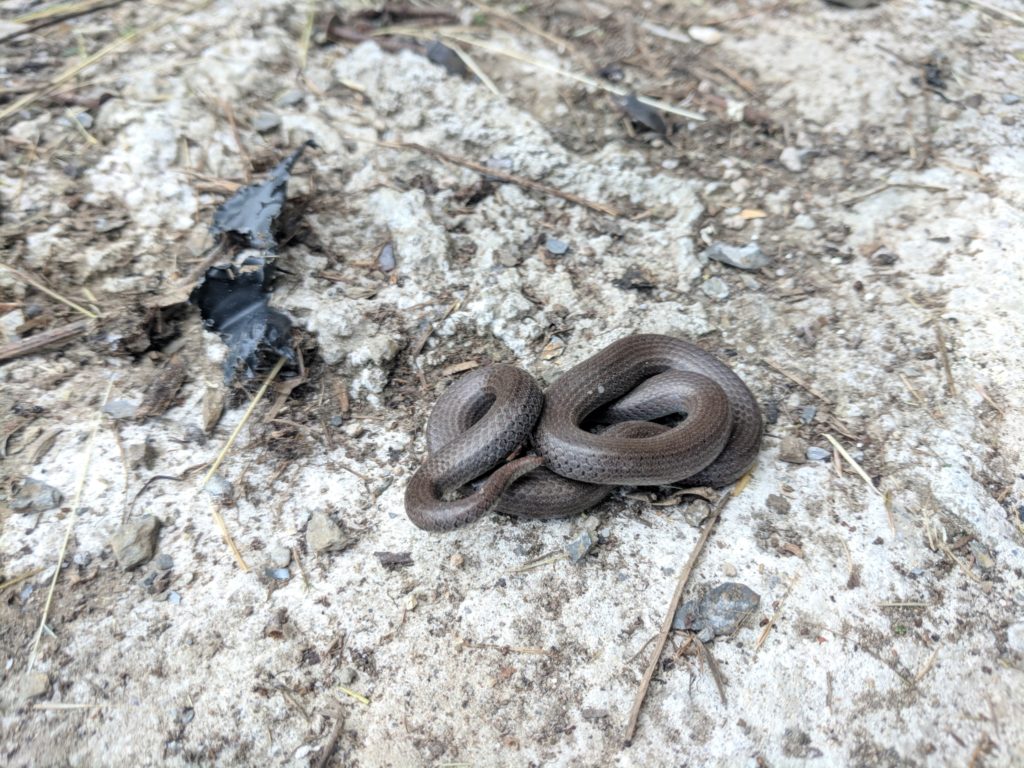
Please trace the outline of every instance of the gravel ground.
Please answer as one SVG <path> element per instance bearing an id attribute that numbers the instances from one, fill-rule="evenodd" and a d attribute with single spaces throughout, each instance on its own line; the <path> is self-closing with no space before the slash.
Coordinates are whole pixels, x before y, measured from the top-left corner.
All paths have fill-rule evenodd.
<path id="1" fill-rule="evenodd" d="M 6 765 L 1015 765 L 1024 751 L 1024 394 L 1018 384 L 1024 352 L 1024 35 L 1012 4 L 889 1 L 864 10 L 807 2 L 629 4 L 588 2 L 448 8 L 451 17 L 356 16 L 361 6 L 260 1 L 176 6 L 122 2 L 33 29 L 0 23 L 0 73 L 0 243 L 0 330 L 2 348 L 70 325 L 68 339 L 0 363 L 0 661 L 0 748 Z M 688 601 L 734 581 L 761 598 L 739 625 L 701 647 L 690 632 L 673 632 L 648 692 L 631 746 L 622 741 L 651 647 L 711 504 L 656 489 L 623 489 L 583 518 L 531 523 L 493 516 L 449 534 L 423 534 L 402 511 L 404 483 L 423 456 L 422 426 L 435 398 L 461 371 L 493 361 L 520 364 L 546 384 L 614 339 L 637 331 L 682 335 L 728 361 L 753 389 L 769 421 L 757 467 L 713 528 L 683 594 Z M 204 494 L 203 478 L 270 368 L 224 385 L 225 346 L 183 302 L 203 265 L 214 208 L 308 139 L 315 141 L 292 175 L 273 306 L 292 317 L 298 357 L 259 405 Z M 630 121 L 603 85 L 636 92 L 668 104 L 666 137 Z M 443 22 L 484 78 L 451 74 L 423 54 Z M 766 263 L 746 271 L 709 258 L 716 246 L 756 244 Z M 576 565 L 562 549 L 586 531 L 597 545 Z M 0 2 L 6 20 L 36 9 L 33 2 Z M 93 316 L 84 316 L 38 288 L 42 281 Z M 834 456 L 828 435 L 845 448 L 865 476 Z M 49 608 L 46 599 L 66 534 L 68 545 Z M 390 24 L 421 37 L 367 37 Z M 390 242 L 397 265 L 382 269 L 379 252 Z"/>

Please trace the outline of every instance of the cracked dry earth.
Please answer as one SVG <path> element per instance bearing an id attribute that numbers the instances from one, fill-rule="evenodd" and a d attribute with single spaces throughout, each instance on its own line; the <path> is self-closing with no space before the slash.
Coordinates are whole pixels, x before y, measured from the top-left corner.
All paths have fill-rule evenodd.
<path id="1" fill-rule="evenodd" d="M 76 339 L 1 364 L 4 486 L 0 519 L 0 753 L 6 765 L 1015 765 L 1024 753 L 1024 392 L 1024 273 L 1024 34 L 1010 5 L 892 0 L 862 11 L 818 3 L 576 3 L 454 8 L 475 63 L 494 84 L 449 75 L 415 50 L 325 39 L 328 16 L 356 10 L 320 2 L 304 55 L 305 12 L 286 2 L 179 6 L 123 2 L 18 36 L 3 44 L 5 107 L 132 29 L 139 34 L 2 122 L 0 193 L 5 271 L 0 272 L 0 327 L 5 345 L 81 318 L 24 279 L 27 274 L 104 315 Z M 671 637 L 628 748 L 622 738 L 649 652 L 708 505 L 692 497 L 664 506 L 646 489 L 618 492 L 585 518 L 531 523 L 495 517 L 446 535 L 424 535 L 404 517 L 401 492 L 423 454 L 422 427 L 435 396 L 468 365 L 513 361 L 547 383 L 615 338 L 637 331 L 679 334 L 727 360 L 754 390 L 769 424 L 750 482 L 727 504 L 686 586 L 685 600 L 733 580 L 762 597 L 741 628 L 708 644 L 727 696 L 682 632 Z M 181 302 L 181 285 L 201 264 L 213 210 L 229 193 L 310 137 L 319 145 L 298 164 L 289 191 L 292 221 L 273 304 L 293 318 L 307 378 L 290 369 L 260 404 L 219 471 L 218 495 L 199 493 L 202 477 L 266 375 L 225 388 L 221 374 L 224 347 Z M 631 130 L 607 94 L 551 71 L 591 72 L 618 63 L 627 87 L 708 119 L 664 115 L 675 127 L 668 141 Z M 161 520 L 156 558 L 125 572 L 109 543 L 122 522 L 149 514 Z M 614 216 L 388 143 L 406 142 L 474 161 L 614 209 Z M 706 259 L 710 243 L 759 244 L 771 263 L 751 272 Z M 15 495 L 26 477 L 58 489 L 64 500 L 54 509 L 15 512 Z M 110 400 L 151 405 L 148 419 L 97 418 L 108 387 Z M 338 551 L 318 554 L 310 543 L 325 514 L 340 526 Z M 586 529 L 599 543 L 577 566 L 555 553 Z M 71 533 L 32 670 L 28 666 L 62 542 Z M 795 443 L 830 457 L 793 464 L 779 458 Z M 832 459 L 827 433 L 848 451 L 868 477 Z M 219 514 L 250 571 L 238 567 L 215 518 Z M 381 272 L 376 255 L 390 241 L 398 266 Z M 5 1 L 5 18 L 34 6 Z"/>

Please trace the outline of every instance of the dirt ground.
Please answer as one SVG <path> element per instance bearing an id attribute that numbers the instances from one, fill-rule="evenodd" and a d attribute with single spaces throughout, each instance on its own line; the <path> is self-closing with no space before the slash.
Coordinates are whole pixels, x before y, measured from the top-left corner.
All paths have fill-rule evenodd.
<path id="1" fill-rule="evenodd" d="M 3 348 L 70 325 L 69 338 L 0 363 L 0 761 L 7 765 L 756 765 L 1011 766 L 1024 760 L 1024 310 L 1024 15 L 1011 0 L 892 0 L 861 10 L 811 0 L 708 3 L 565 2 L 447 6 L 432 17 L 417 3 L 378 17 L 328 2 L 85 3 L 78 16 L 24 16 L 45 4 L 3 0 L 0 244 L 0 331 Z M 404 516 L 402 489 L 424 454 L 422 428 L 435 397 L 462 369 L 495 361 L 516 362 L 547 383 L 618 336 L 654 331 L 687 337 L 731 363 L 763 404 L 768 430 L 750 480 L 727 503 L 686 585 L 684 600 L 736 581 L 761 595 L 758 609 L 701 653 L 688 632 L 670 636 L 628 748 L 623 735 L 652 647 L 709 502 L 653 489 L 623 489 L 584 518 L 531 523 L 493 516 L 449 534 L 424 534 Z M 205 493 L 202 480 L 270 369 L 223 385 L 224 345 L 183 301 L 203 265 L 214 208 L 308 138 L 317 143 L 295 167 L 273 305 L 290 315 L 303 366 L 289 365 L 255 410 Z M 155 557 L 128 571 L 114 558 L 111 536 L 149 514 L 161 521 Z M 667 104 L 668 137 L 627 120 L 607 86 Z M 423 55 L 441 26 L 483 78 L 449 73 Z M 769 263 L 749 271 L 707 259 L 710 244 L 758 245 Z M 27 477 L 61 491 L 56 508 L 18 509 Z M 325 515 L 337 524 L 338 551 L 318 554 L 314 545 Z M 598 544 L 576 565 L 562 548 L 586 530 Z M 547 187 L 483 176 L 464 160 Z M 67 547 L 50 604 L 47 597 L 66 535 Z M 396 268 L 379 261 L 383 244 L 392 243 Z M 865 473 L 836 456 L 830 435 Z M 414 36 L 379 35 L 390 24 Z"/>

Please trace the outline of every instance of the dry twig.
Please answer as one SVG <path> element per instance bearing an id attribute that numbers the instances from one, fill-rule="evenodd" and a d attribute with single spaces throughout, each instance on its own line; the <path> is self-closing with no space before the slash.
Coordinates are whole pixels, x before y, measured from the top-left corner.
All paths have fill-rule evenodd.
<path id="1" fill-rule="evenodd" d="M 627 747 L 631 744 L 637 725 L 638 718 L 652 678 L 657 668 L 685 587 L 698 558 L 723 508 L 731 497 L 729 494 L 723 494 L 710 515 L 686 563 L 681 570 L 674 593 L 668 607 L 648 665 L 643 677 L 632 707 L 624 738 L 624 743 Z"/>

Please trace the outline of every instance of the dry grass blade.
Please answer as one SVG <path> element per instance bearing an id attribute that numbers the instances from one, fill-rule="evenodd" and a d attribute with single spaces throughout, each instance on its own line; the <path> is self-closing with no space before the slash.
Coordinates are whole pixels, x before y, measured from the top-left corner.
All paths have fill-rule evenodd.
<path id="1" fill-rule="evenodd" d="M 789 584 L 785 593 L 781 599 L 777 608 L 763 629 L 754 646 L 754 652 L 755 656 L 765 642 L 771 630 L 774 626 L 799 577 L 798 573 L 794 575 Z"/>
<path id="2" fill-rule="evenodd" d="M 24 282 L 30 285 L 37 290 L 49 296 L 91 319 L 98 319 L 99 315 L 85 308 L 44 285 L 41 281 L 30 275 L 6 264 L 0 264 L 0 266 L 13 274 Z"/>
<path id="3" fill-rule="evenodd" d="M 232 556 L 242 571 L 247 573 L 251 570 L 242 555 L 227 527 L 225 520 L 217 508 L 215 503 L 211 501 L 210 506 L 211 515 L 227 545 Z"/>
<path id="4" fill-rule="evenodd" d="M 629 747 L 636 730 L 639 714 L 652 678 L 656 670 L 669 635 L 674 617 L 679 605 L 684 590 L 694 566 L 723 508 L 732 496 L 724 493 L 713 510 L 678 579 L 676 588 L 665 615 L 655 646 L 632 707 L 624 738 L 624 744 Z"/>
<path id="5" fill-rule="evenodd" d="M 882 496 L 881 492 L 874 484 L 874 483 L 864 470 L 839 443 L 833 436 L 827 433 L 823 433 L 823 437 L 827 440 L 851 467 L 877 495 Z"/>
<path id="6" fill-rule="evenodd" d="M 154 24 L 128 33 L 101 48 L 81 61 L 68 67 L 58 75 L 51 79 L 47 85 L 12 102 L 0 111 L 0 121 L 5 120 L 40 99 L 52 93 L 57 89 L 112 53 L 159 29 L 186 14 L 202 9 L 211 4 L 212 0 L 206 0 L 197 6 L 189 7 L 174 14 L 170 17 Z"/>
<path id="7" fill-rule="evenodd" d="M 0 593 L 1 593 L 8 588 L 16 585 L 28 579 L 33 577 L 44 570 L 44 568 L 40 567 L 17 576 L 0 583 Z"/>
<path id="8" fill-rule="evenodd" d="M 56 585 L 78 515 L 78 511 L 91 460 L 96 436 L 98 432 L 102 416 L 102 407 L 106 404 L 113 385 L 113 381 L 109 382 L 100 407 L 97 411 L 83 456 L 83 460 L 72 503 L 64 538 L 59 551 L 57 561 L 51 581 L 39 626 L 33 641 L 27 666 L 26 673 L 30 672 L 33 668 L 41 640 L 52 604 Z"/>
<path id="9" fill-rule="evenodd" d="M 300 73 L 305 71 L 307 63 L 308 54 L 315 24 L 315 19 L 319 4 L 317 0 L 309 0 L 306 17 L 299 46 L 299 69 Z"/>
<path id="10" fill-rule="evenodd" d="M 491 79 L 482 69 L 473 57 L 459 45 L 453 44 L 451 47 L 471 72 L 496 96 L 504 101 L 504 96 Z"/>
<path id="11" fill-rule="evenodd" d="M 269 386 L 279 373 L 286 361 L 282 356 L 275 365 L 248 406 L 241 419 L 232 432 L 204 477 L 197 491 L 196 496 L 205 488 L 223 461 L 242 429 L 249 420 L 253 411 L 265 394 Z"/>

